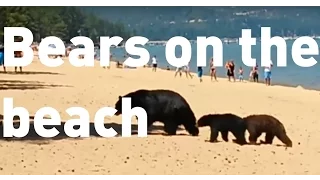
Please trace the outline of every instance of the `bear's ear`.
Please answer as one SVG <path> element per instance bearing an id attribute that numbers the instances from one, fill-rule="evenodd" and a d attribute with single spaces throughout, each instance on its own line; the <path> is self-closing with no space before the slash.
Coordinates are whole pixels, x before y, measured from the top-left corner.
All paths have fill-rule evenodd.
<path id="1" fill-rule="evenodd" d="M 119 96 L 119 99 L 123 98 L 121 97 L 123 96 Z"/>

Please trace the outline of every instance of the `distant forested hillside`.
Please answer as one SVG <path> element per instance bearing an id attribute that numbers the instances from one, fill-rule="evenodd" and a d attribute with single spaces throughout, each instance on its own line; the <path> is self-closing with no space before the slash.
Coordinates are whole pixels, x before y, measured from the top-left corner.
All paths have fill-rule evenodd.
<path id="1" fill-rule="evenodd" d="M 107 35 L 112 36 L 117 35 L 122 37 L 125 39 L 131 37 L 132 33 L 129 28 L 120 23 L 114 23 L 110 22 L 105 18 L 100 18 L 93 14 L 89 12 L 85 12 L 81 9 L 77 7 L 0 7 L 0 40 L 4 39 L 3 38 L 3 27 L 27 27 L 33 32 L 35 41 L 40 41 L 40 39 L 49 36 L 56 36 L 68 42 L 73 37 L 81 35 L 89 37 L 94 41 L 98 41 L 98 37 Z"/>
<path id="2" fill-rule="evenodd" d="M 164 40 L 176 35 L 182 35 L 190 39 L 195 39 L 196 36 L 204 35 L 207 36 L 214 35 L 222 38 L 225 37 L 238 38 L 241 34 L 241 29 L 250 28 L 254 36 L 260 37 L 260 26 L 271 26 L 273 35 L 289 36 L 298 35 L 309 35 L 320 34 L 320 26 L 319 22 L 320 16 L 320 7 L 83 7 L 83 10 L 94 13 L 103 19 L 107 19 L 114 22 L 120 22 L 124 24 L 138 35 L 142 35 L 154 40 Z"/>

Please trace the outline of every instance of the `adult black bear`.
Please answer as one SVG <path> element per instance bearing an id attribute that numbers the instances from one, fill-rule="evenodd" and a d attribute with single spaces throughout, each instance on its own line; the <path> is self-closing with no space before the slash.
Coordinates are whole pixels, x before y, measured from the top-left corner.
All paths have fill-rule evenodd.
<path id="1" fill-rule="evenodd" d="M 121 97 L 130 97 L 132 103 L 131 107 L 139 107 L 143 108 L 147 112 L 148 118 L 148 127 L 152 125 L 156 121 L 164 123 L 164 131 L 169 135 L 175 135 L 179 125 L 183 125 L 188 132 L 193 136 L 198 136 L 199 130 L 196 126 L 196 118 L 192 110 L 186 100 L 179 94 L 173 91 L 169 90 L 148 90 L 142 89 L 130 93 L 123 96 L 119 96 L 119 100 L 115 103 L 115 108 L 117 111 L 116 115 L 122 114 L 122 108 Z"/>
<path id="2" fill-rule="evenodd" d="M 236 115 L 229 113 L 225 114 L 213 114 L 205 115 L 200 118 L 197 123 L 198 127 L 210 126 L 211 132 L 210 138 L 209 142 L 217 142 L 217 138 L 219 133 L 220 132 L 224 141 L 228 142 L 228 132 L 230 131 L 236 138 L 237 139 L 233 141 L 236 143 L 242 145 L 247 144 L 245 137 L 246 125 L 243 119 L 240 117 Z"/>
<path id="3" fill-rule="evenodd" d="M 250 144 L 256 144 L 256 142 L 259 137 L 262 133 L 266 133 L 265 140 L 266 141 L 261 141 L 261 143 L 266 144 L 272 144 L 274 137 L 276 137 L 281 141 L 288 147 L 292 147 L 292 142 L 288 136 L 287 137 L 286 131 L 283 124 L 276 118 L 272 116 L 268 115 L 251 115 L 244 118 L 243 118 L 247 125 L 247 129 L 250 135 L 249 136 L 249 140 Z"/>

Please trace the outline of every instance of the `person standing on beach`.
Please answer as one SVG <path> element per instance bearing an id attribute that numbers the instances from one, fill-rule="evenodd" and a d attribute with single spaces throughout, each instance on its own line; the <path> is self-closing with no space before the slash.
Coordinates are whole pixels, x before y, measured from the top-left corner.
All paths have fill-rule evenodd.
<path id="1" fill-rule="evenodd" d="M 153 68 L 152 69 L 153 72 L 156 72 L 157 67 L 157 63 L 156 56 L 153 56 L 152 61 Z"/>
<path id="2" fill-rule="evenodd" d="M 217 81 L 216 72 L 215 65 L 214 67 L 214 62 L 213 58 L 211 58 L 210 63 L 210 71 L 211 81 L 212 81 L 214 77 L 215 81 Z"/>
<path id="3" fill-rule="evenodd" d="M 23 52 L 21 51 L 15 51 L 14 54 L 14 56 L 19 58 L 23 57 Z M 17 38 L 16 42 L 22 42 L 22 37 L 18 37 L 20 38 Z M 22 73 L 22 68 L 20 65 L 19 70 L 20 68 L 20 73 Z M 17 66 L 15 66 L 15 73 L 17 73 Z"/>
<path id="4" fill-rule="evenodd" d="M 265 82 L 268 87 L 269 86 L 271 85 L 271 69 L 273 65 L 273 64 L 270 60 L 270 65 L 265 67 L 264 66 L 264 70 Z"/>
<path id="5" fill-rule="evenodd" d="M 202 82 L 203 68 L 200 66 L 198 66 L 197 70 L 198 68 L 198 76 L 200 80 L 200 82 Z"/>
<path id="6" fill-rule="evenodd" d="M 71 46 L 68 46 L 65 50 L 65 56 L 68 57 L 69 57 L 69 55 L 72 49 Z"/>
<path id="7" fill-rule="evenodd" d="M 185 67 L 184 65 L 184 70 L 186 74 L 187 79 L 189 76 L 192 80 L 193 77 L 190 72 L 189 62 Z"/>
<path id="8" fill-rule="evenodd" d="M 258 64 L 255 64 L 257 65 L 253 67 L 252 70 L 252 77 L 253 81 L 258 83 L 258 79 L 259 75 L 258 70 Z"/>
<path id="9" fill-rule="evenodd" d="M 230 82 L 229 75 L 229 61 L 227 61 L 225 65 L 225 67 L 227 70 L 227 76 Z"/>
<path id="10" fill-rule="evenodd" d="M 242 82 L 243 82 L 243 74 L 244 72 L 241 66 L 240 65 L 239 72 L 239 81 Z"/>
<path id="11" fill-rule="evenodd" d="M 16 51 L 14 52 L 15 56 L 16 57 L 20 58 L 23 57 L 22 51 Z M 20 66 L 19 65 L 20 73 L 22 73 L 22 67 Z M 15 73 L 17 73 L 17 66 L 15 66 Z"/>
<path id="12" fill-rule="evenodd" d="M 176 70 L 174 78 L 175 77 L 176 77 L 179 72 L 180 78 L 182 75 L 182 67 L 177 67 Z"/>
<path id="13" fill-rule="evenodd" d="M 233 61 L 228 61 L 225 66 L 225 67 L 227 70 L 227 72 L 228 80 L 231 81 L 231 76 L 233 79 L 235 83 L 235 77 L 234 73 L 235 69 L 235 66 Z"/>
<path id="14" fill-rule="evenodd" d="M 4 48 L 2 45 L 0 48 L 0 67 L 2 64 L 4 72 L 5 74 L 6 72 L 6 67 L 4 65 Z"/>

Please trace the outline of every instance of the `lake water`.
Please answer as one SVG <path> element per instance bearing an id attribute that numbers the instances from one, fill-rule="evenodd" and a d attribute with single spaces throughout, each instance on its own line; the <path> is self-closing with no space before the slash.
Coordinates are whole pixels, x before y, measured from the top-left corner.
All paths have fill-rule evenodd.
<path id="1" fill-rule="evenodd" d="M 301 86 L 305 88 L 312 89 L 320 89 L 320 67 L 319 63 L 318 63 L 312 67 L 305 68 L 297 66 L 292 59 L 291 49 L 293 42 L 292 40 L 287 42 L 287 67 L 276 67 L 277 52 L 275 47 L 272 48 L 271 53 L 271 58 L 273 62 L 274 66 L 272 72 L 272 82 L 277 84 L 281 84 L 293 86 Z M 250 68 L 245 66 L 242 62 L 241 47 L 239 44 L 235 43 L 233 44 L 224 44 L 223 50 L 224 52 L 224 64 L 228 59 L 233 59 L 236 65 L 236 74 L 240 66 L 242 66 L 244 70 L 244 78 L 248 80 Z M 175 69 L 175 68 L 170 66 L 166 59 L 165 54 L 165 46 L 144 46 L 150 52 L 150 56 L 157 55 L 158 67 L 162 68 L 166 68 L 168 66 Z M 193 72 L 197 72 L 196 59 L 197 53 L 196 44 L 192 44 L 192 58 L 190 62 L 190 67 Z M 125 52 L 125 48 L 111 48 L 111 52 L 115 58 L 123 61 Z M 252 46 L 252 57 L 257 59 L 259 67 L 261 63 L 260 59 L 261 55 L 260 44 L 258 41 L 256 46 Z M 204 74 L 209 76 L 209 58 L 213 56 L 212 48 L 208 47 L 207 50 L 207 58 L 208 60 L 207 65 L 204 69 Z M 217 75 L 220 77 L 226 77 L 226 71 L 224 67 L 217 67 Z M 263 78 L 263 69 L 259 68 L 259 78 L 262 82 Z M 179 57 L 181 56 L 181 48 L 177 47 L 176 50 L 176 56 Z M 320 61 L 320 57 L 318 54 L 317 56 L 312 56 L 318 61 Z M 302 57 L 306 58 L 309 56 L 304 56 Z M 318 45 L 320 41 L 317 41 Z"/>

